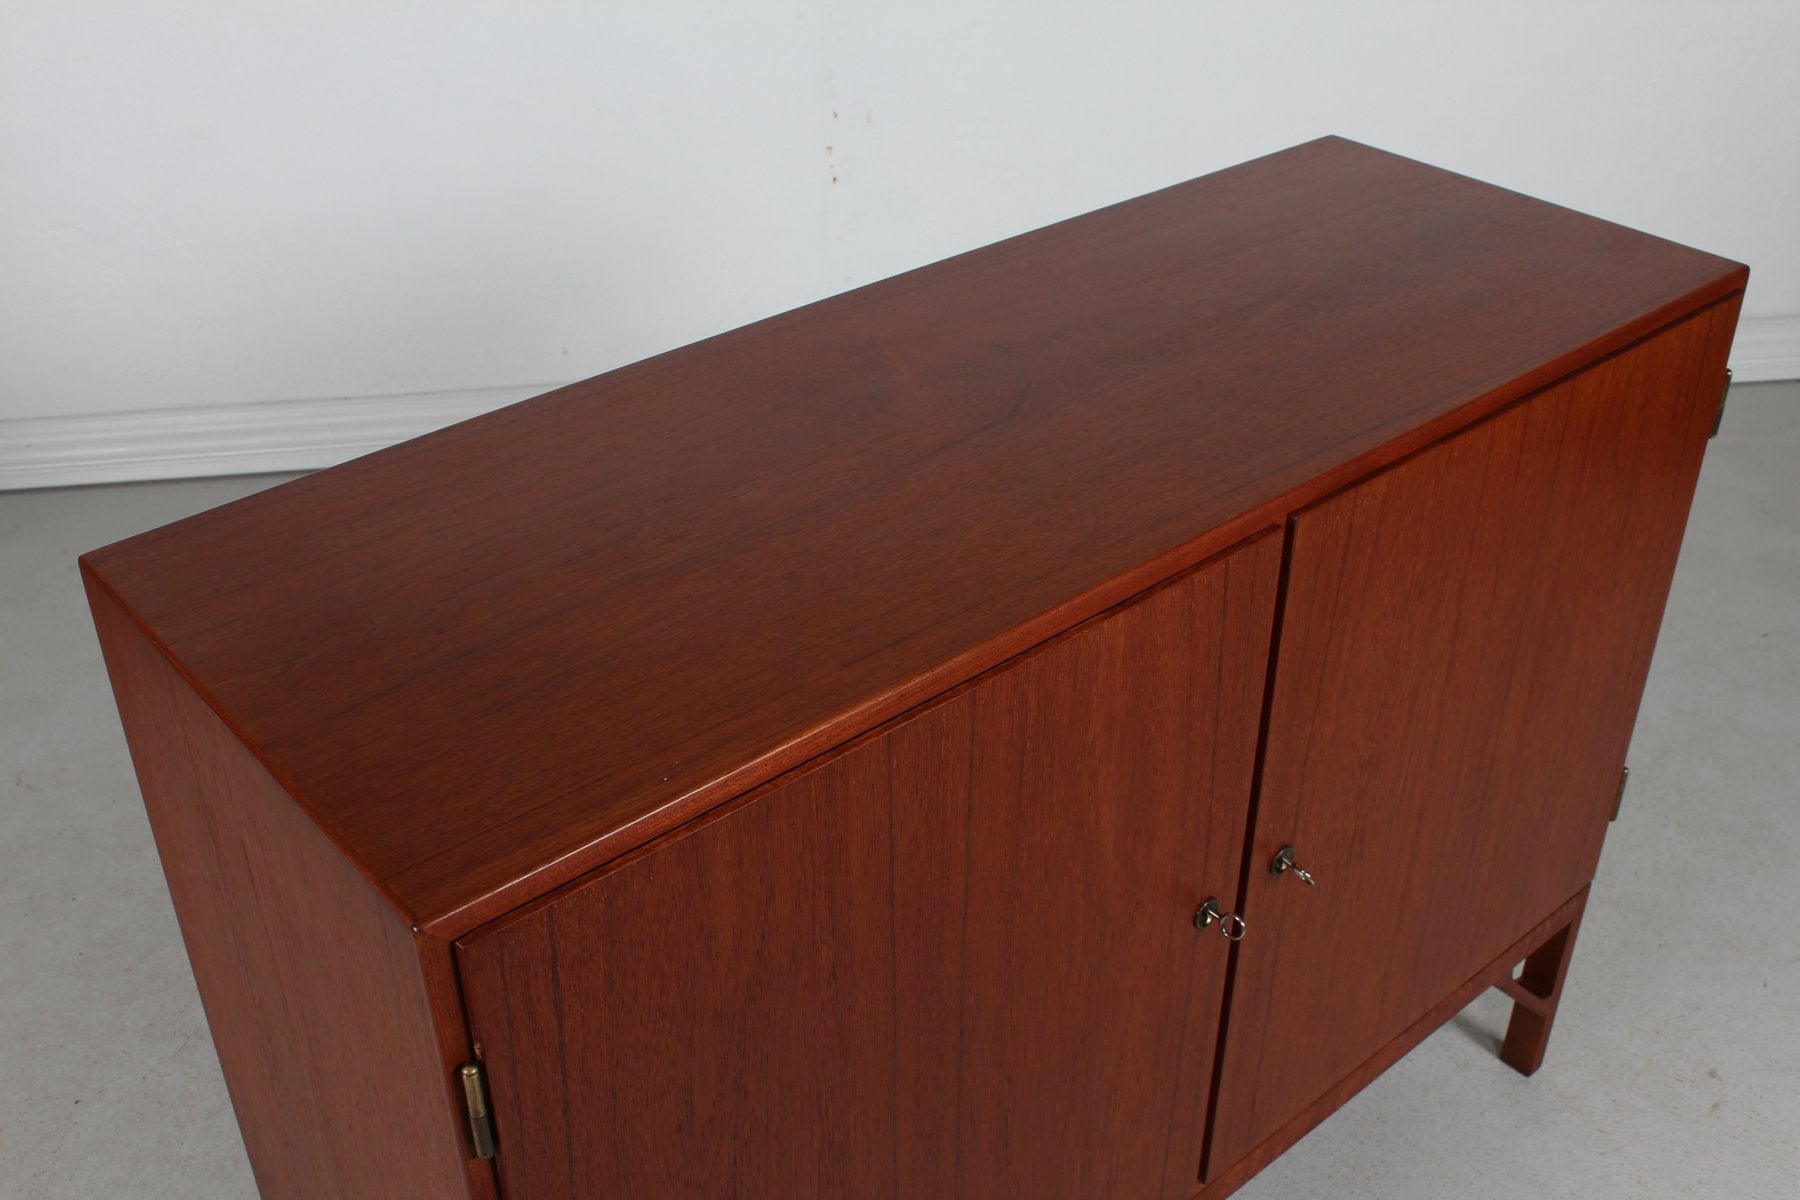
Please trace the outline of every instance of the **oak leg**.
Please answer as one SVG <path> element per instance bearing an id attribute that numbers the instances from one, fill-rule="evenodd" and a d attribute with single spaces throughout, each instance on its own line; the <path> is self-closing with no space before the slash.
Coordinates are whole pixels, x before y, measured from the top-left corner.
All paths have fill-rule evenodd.
<path id="1" fill-rule="evenodd" d="M 1533 1074 L 1542 1063 L 1582 914 L 1578 907 L 1568 925 L 1553 934 L 1524 960 L 1523 970 L 1517 978 L 1504 981 L 1500 987 L 1516 1001 L 1500 1053 L 1501 1060 L 1526 1076 Z"/>

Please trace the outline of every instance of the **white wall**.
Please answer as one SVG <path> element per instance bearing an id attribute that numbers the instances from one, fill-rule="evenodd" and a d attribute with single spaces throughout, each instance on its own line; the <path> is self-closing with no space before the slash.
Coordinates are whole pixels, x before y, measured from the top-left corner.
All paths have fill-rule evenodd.
<path id="1" fill-rule="evenodd" d="M 255 3 L 11 0 L 0 17 L 0 486 L 316 464 L 903 269 L 1332 131 L 1750 262 L 1753 274 L 1736 361 L 1760 377 L 1800 374 L 1800 3 L 1669 0 L 1088 3 L 710 3 Z"/>

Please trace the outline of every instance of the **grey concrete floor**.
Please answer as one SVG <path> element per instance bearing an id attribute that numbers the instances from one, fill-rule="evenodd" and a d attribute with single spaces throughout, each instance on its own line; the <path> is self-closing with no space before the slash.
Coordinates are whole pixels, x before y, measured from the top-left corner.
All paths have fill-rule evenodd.
<path id="1" fill-rule="evenodd" d="M 1632 784 L 1602 860 L 1545 1067 L 1526 1081 L 1494 1059 L 1509 1006 L 1492 994 L 1477 1001 L 1238 1194 L 1246 1200 L 1317 1196 L 1342 1200 L 1537 1197 L 1800 1198 L 1800 384 L 1734 388 L 1722 433 L 1710 449 L 1632 752 Z M 0 963 L 0 1198 L 246 1200 L 255 1193 L 139 801 L 74 566 L 78 553 L 278 482 L 266 477 L 0 494 Z"/>

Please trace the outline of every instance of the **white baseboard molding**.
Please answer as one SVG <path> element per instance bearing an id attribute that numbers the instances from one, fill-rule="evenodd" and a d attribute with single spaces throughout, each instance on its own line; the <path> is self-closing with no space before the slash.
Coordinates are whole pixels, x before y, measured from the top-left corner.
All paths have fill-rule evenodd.
<path id="1" fill-rule="evenodd" d="M 329 466 L 560 386 L 543 384 L 396 395 L 285 401 L 60 417 L 0 419 L 0 490 L 196 477 L 313 470 Z"/>
<path id="2" fill-rule="evenodd" d="M 1800 316 L 1744 318 L 1740 320 L 1730 358 L 1734 381 L 1743 383 L 1794 380 L 1800 379 Z"/>
<path id="3" fill-rule="evenodd" d="M 211 476 L 311 470 L 329 466 L 560 386 L 554 382 L 505 387 L 380 396 L 286 401 L 61 417 L 0 419 L 0 490 Z M 1743 383 L 1800 379 L 1800 316 L 1746 318 L 1739 325 L 1731 358 L 1735 381 Z"/>

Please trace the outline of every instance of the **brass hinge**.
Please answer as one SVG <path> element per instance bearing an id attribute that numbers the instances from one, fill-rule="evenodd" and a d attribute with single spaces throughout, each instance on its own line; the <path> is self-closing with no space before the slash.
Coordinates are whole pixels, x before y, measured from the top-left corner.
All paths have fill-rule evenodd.
<path id="1" fill-rule="evenodd" d="M 491 1159 L 495 1152 L 494 1139 L 486 1089 L 481 1066 L 474 1061 L 462 1065 L 458 1070 L 468 1121 L 471 1144 L 475 1157 L 482 1159 Z"/>
<path id="2" fill-rule="evenodd" d="M 1716 437 L 1721 428 L 1726 399 L 1732 380 L 1732 369 L 1726 368 L 1725 379 L 1720 395 L 1715 417 L 1715 422 L 1709 437 Z"/>
<path id="3" fill-rule="evenodd" d="M 1619 815 L 1629 776 L 1629 766 L 1622 766 L 1621 773 L 1615 799 L 1614 808 L 1610 820 L 1616 821 Z"/>

